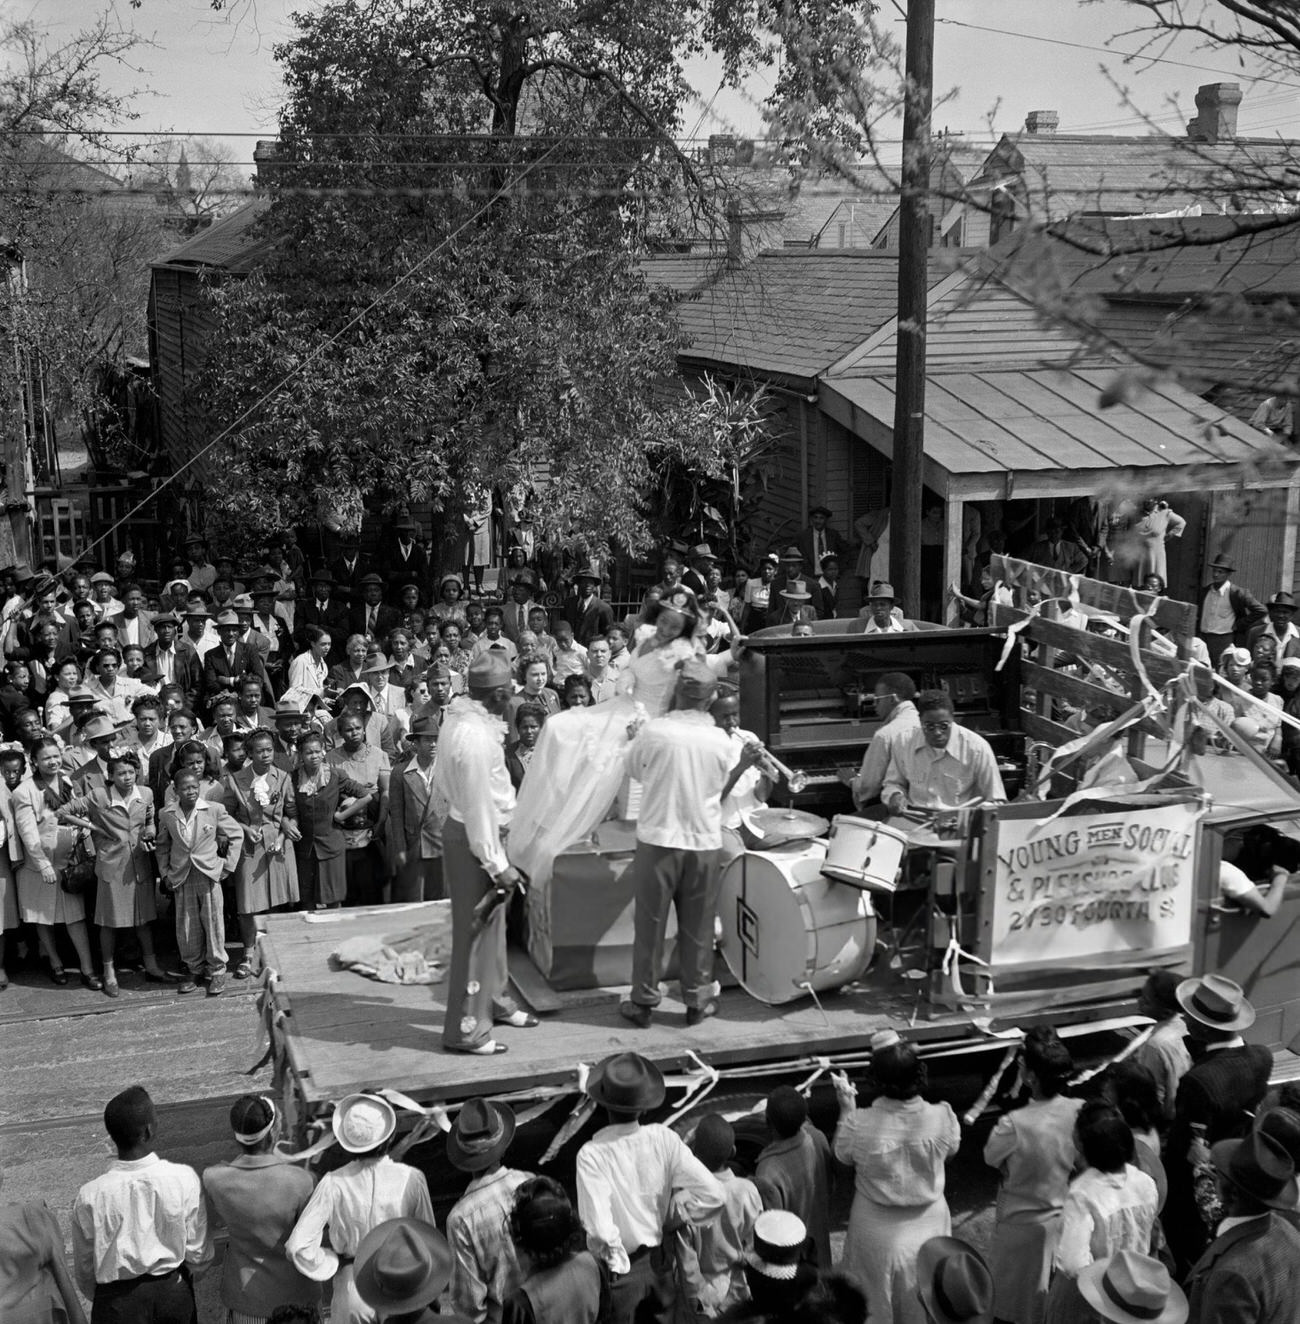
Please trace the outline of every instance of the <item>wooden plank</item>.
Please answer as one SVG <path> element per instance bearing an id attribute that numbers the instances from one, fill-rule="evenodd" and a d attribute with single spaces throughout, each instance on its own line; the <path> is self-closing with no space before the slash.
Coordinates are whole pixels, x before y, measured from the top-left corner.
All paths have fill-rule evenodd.
<path id="1" fill-rule="evenodd" d="M 1097 663 L 1126 675 L 1132 672 L 1132 664 L 1127 644 L 1035 616 L 1023 634 L 1031 641 L 1061 650 L 1087 661 Z M 1184 661 L 1164 655 L 1143 651 L 1140 655 L 1149 677 L 1155 685 L 1160 686 L 1183 674 L 1187 665 Z M 992 610 L 995 625 L 1005 627 L 1025 618 L 1028 613 L 995 605 Z"/>
<path id="2" fill-rule="evenodd" d="M 1048 694 L 1085 709 L 1101 708 L 1112 715 L 1118 715 L 1128 710 L 1134 702 L 1131 696 L 1028 661 L 1021 661 L 1022 684 L 1042 694 Z M 1164 736 L 1167 732 L 1155 721 L 1148 719 L 1136 724 L 1151 735 Z"/>
<path id="3" fill-rule="evenodd" d="M 1070 576 L 1064 572 L 1015 558 L 995 554 L 991 563 L 995 578 L 1000 578 L 1010 587 L 1032 587 L 1047 597 L 1069 597 L 1076 583 L 1080 604 L 1110 612 L 1126 622 L 1135 615 L 1154 611 L 1155 627 L 1179 640 L 1190 638 L 1196 631 L 1196 609 L 1194 605 L 1082 576 Z"/>
<path id="4" fill-rule="evenodd" d="M 1036 740 L 1042 740 L 1056 748 L 1078 738 L 1079 733 L 1062 724 L 1023 709 L 1021 715 L 1021 722 L 1024 732 Z"/>

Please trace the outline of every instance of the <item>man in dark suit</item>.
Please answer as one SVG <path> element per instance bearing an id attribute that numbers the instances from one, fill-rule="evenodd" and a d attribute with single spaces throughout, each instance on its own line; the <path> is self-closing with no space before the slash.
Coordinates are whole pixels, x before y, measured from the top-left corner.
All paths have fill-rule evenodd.
<path id="1" fill-rule="evenodd" d="M 362 576 L 357 585 L 360 597 L 349 609 L 348 633 L 366 635 L 382 646 L 389 631 L 402 623 L 400 610 L 382 603 L 386 583 L 380 574 L 372 572 Z"/>
<path id="2" fill-rule="evenodd" d="M 510 601 L 504 605 L 503 627 L 506 637 L 514 643 L 518 643 L 519 635 L 528 628 L 528 613 L 537 604 L 534 599 L 537 582 L 533 571 L 526 567 L 518 570 L 510 582 Z"/>
<path id="3" fill-rule="evenodd" d="M 1295 624 L 1296 604 L 1294 596 L 1290 592 L 1281 591 L 1273 595 L 1266 604 L 1267 619 L 1248 630 L 1246 646 L 1253 651 L 1256 640 L 1266 635 L 1270 636 L 1276 643 L 1277 666 L 1287 657 L 1300 657 L 1300 631 Z"/>
<path id="4" fill-rule="evenodd" d="M 709 595 L 708 579 L 710 570 L 717 560 L 708 543 L 702 543 L 691 548 L 688 554 L 689 566 L 682 576 L 682 582 L 694 592 L 699 599 Z"/>
<path id="5" fill-rule="evenodd" d="M 1221 975 L 1211 974 L 1181 982 L 1175 994 L 1188 1028 L 1188 1041 L 1195 1065 L 1180 1080 L 1175 1100 L 1175 1115 L 1165 1151 L 1169 1193 L 1162 1217 L 1170 1246 L 1181 1270 L 1195 1261 L 1206 1245 L 1209 1231 L 1201 1218 L 1194 1199 L 1193 1146 L 1242 1136 L 1249 1128 L 1249 1116 L 1264 1098 L 1273 1066 L 1273 1055 L 1266 1046 L 1244 1043 L 1240 1032 L 1254 1023 L 1255 1013 L 1239 985 Z"/>
<path id="6" fill-rule="evenodd" d="M 1256 1131 L 1242 1139 L 1223 1140 L 1212 1147 L 1211 1157 L 1225 1217 L 1221 1231 L 1195 1265 L 1188 1279 L 1191 1320 L 1198 1324 L 1291 1324 L 1300 1318 L 1300 1233 L 1286 1216 L 1296 1208 L 1297 1190 L 1294 1164 L 1284 1147 L 1269 1135 Z"/>
<path id="7" fill-rule="evenodd" d="M 312 596 L 297 612 L 298 645 L 305 650 L 307 643 L 302 627 L 313 625 L 329 632 L 332 641 L 328 659 L 332 664 L 342 659 L 348 630 L 347 606 L 333 596 L 334 578 L 330 571 L 321 569 L 311 575 Z"/>
<path id="8" fill-rule="evenodd" d="M 771 626 L 782 624 L 787 618 L 786 613 L 788 604 L 784 596 L 792 582 L 798 582 L 802 593 L 805 580 L 804 568 L 806 563 L 804 555 L 797 546 L 792 545 L 783 552 L 780 559 L 780 570 L 770 589 L 769 604 L 764 625 Z"/>
<path id="9" fill-rule="evenodd" d="M 409 757 L 398 762 L 391 771 L 389 785 L 390 831 L 397 874 L 393 881 L 392 893 L 394 902 L 403 902 L 441 899 L 445 894 L 442 859 L 442 833 L 443 819 L 431 794 L 431 771 L 435 757 L 439 723 L 436 715 L 425 713 L 412 719 L 409 738 L 414 750 Z"/>
<path id="10" fill-rule="evenodd" d="M 585 647 L 591 639 L 605 634 L 613 623 L 613 608 L 598 596 L 600 581 L 600 570 L 598 564 L 593 561 L 581 569 L 576 576 L 576 592 L 568 597 L 562 613 L 571 626 L 576 640 Z"/>
<path id="11" fill-rule="evenodd" d="M 389 596 L 395 598 L 404 584 L 415 583 L 424 590 L 428 584 L 430 568 L 427 553 L 416 539 L 417 529 L 415 522 L 410 516 L 398 517 L 394 527 L 394 539 L 379 554 L 379 568 L 385 578 Z"/>
<path id="12" fill-rule="evenodd" d="M 1067 538 L 1063 521 L 1053 517 L 1048 523 L 1044 537 L 1031 544 L 1026 558 L 1035 564 L 1058 570 L 1070 574 L 1084 574 L 1088 567 L 1088 556 L 1077 543 Z"/>
<path id="13" fill-rule="evenodd" d="M 821 558 L 828 553 L 834 553 L 842 558 L 847 556 L 850 546 L 849 541 L 829 524 L 832 512 L 823 504 L 809 510 L 809 524 L 798 537 L 796 544 L 802 556 L 804 566 L 814 571 L 820 566 Z"/>
<path id="14" fill-rule="evenodd" d="M 244 626 L 235 610 L 225 610 L 216 618 L 219 645 L 206 653 L 204 660 L 204 691 L 209 702 L 217 694 L 223 691 L 236 692 L 240 678 L 246 674 L 255 675 L 260 679 L 269 698 L 274 702 L 274 696 L 261 656 L 255 648 L 240 641 Z"/>
<path id="15" fill-rule="evenodd" d="M 1231 581 L 1234 568 L 1226 558 L 1221 557 L 1210 562 L 1211 583 L 1202 590 L 1198 631 L 1209 652 L 1212 666 L 1217 667 L 1224 649 L 1232 645 L 1246 646 L 1246 639 L 1251 629 L 1265 620 L 1267 611 L 1249 592 Z"/>
<path id="16" fill-rule="evenodd" d="M 144 650 L 146 671 L 159 677 L 161 682 L 179 684 L 184 691 L 186 706 L 194 707 L 201 696 L 203 680 L 203 666 L 197 651 L 191 643 L 179 638 L 180 620 L 170 612 L 155 617 L 151 623 L 156 637 Z"/>
<path id="17" fill-rule="evenodd" d="M 330 564 L 338 596 L 350 605 L 360 600 L 359 584 L 362 577 L 369 573 L 371 568 L 360 555 L 360 541 L 358 533 L 344 532 L 340 536 L 341 555 Z"/>

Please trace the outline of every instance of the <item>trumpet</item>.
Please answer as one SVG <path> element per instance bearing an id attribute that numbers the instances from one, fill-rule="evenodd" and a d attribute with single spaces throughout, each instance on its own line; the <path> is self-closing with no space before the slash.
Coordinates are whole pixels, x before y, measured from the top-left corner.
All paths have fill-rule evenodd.
<path id="1" fill-rule="evenodd" d="M 797 794 L 807 787 L 808 775 L 801 771 L 793 770 L 779 760 L 760 741 L 754 740 L 748 743 L 751 747 L 760 750 L 763 756 L 757 766 L 773 780 L 785 779 L 791 794 Z"/>

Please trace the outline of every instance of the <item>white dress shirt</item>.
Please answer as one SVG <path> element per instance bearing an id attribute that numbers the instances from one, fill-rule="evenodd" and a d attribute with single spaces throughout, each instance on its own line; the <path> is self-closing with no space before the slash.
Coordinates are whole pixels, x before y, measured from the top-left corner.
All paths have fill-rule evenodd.
<path id="1" fill-rule="evenodd" d="M 81 1187 L 71 1212 L 74 1264 L 78 1285 L 85 1296 L 93 1299 L 95 1285 L 172 1272 L 185 1263 L 197 1268 L 206 1265 L 214 1255 L 199 1177 L 191 1167 L 166 1161 L 152 1153 L 137 1160 L 114 1160 L 104 1174 Z"/>
<path id="2" fill-rule="evenodd" d="M 515 809 L 515 794 L 506 765 L 504 751 L 506 723 L 466 694 L 452 700 L 439 739 L 433 793 L 446 808 L 450 817 L 464 825 L 472 852 L 489 874 L 495 877 L 509 867 L 500 832 L 508 825 Z"/>
<path id="3" fill-rule="evenodd" d="M 661 1245 L 664 1224 L 671 1202 L 683 1218 L 693 1223 L 703 1222 L 723 1207 L 724 1192 L 720 1183 L 695 1156 L 675 1132 L 661 1124 L 624 1123 L 604 1127 L 580 1148 L 575 1164 L 579 1216 L 588 1233 L 588 1248 L 616 1274 L 626 1274 L 630 1268 L 630 1256 L 643 1247 Z"/>
<path id="4" fill-rule="evenodd" d="M 174 645 L 169 649 L 164 649 L 160 642 L 156 649 L 156 657 L 155 668 L 163 684 L 169 684 L 174 682 L 175 676 L 176 650 Z"/>
<path id="5" fill-rule="evenodd" d="M 730 738 L 714 722 L 709 713 L 698 710 L 678 710 L 643 725 L 628 751 L 628 772 L 642 783 L 642 801 L 637 827 L 637 840 L 650 845 L 700 851 L 720 850 L 722 821 L 721 794 L 737 758 Z"/>
<path id="6" fill-rule="evenodd" d="M 724 826 L 734 830 L 741 826 L 743 815 L 764 807 L 764 801 L 759 798 L 758 792 L 764 777 L 762 769 L 755 764 L 742 772 L 729 795 L 722 803 L 722 821 Z M 739 728 L 729 733 L 729 739 L 733 748 L 734 760 L 738 761 L 745 745 L 758 742 L 758 737 L 753 733 Z"/>
<path id="7" fill-rule="evenodd" d="M 1007 797 L 992 749 L 984 737 L 954 724 L 946 747 L 941 750 L 931 747 L 920 729 L 893 742 L 882 794 L 885 803 L 895 791 L 902 791 L 911 805 L 924 808 L 955 808 L 976 799 L 983 801 L 1005 801 Z"/>

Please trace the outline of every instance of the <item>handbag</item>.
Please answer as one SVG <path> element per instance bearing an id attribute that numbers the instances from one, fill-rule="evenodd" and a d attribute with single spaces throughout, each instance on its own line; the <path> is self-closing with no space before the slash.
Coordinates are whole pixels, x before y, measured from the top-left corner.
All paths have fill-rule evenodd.
<path id="1" fill-rule="evenodd" d="M 60 873 L 60 885 L 63 891 L 71 895 L 81 895 L 93 883 L 95 876 L 95 865 L 94 858 L 89 849 L 85 831 L 77 833 L 69 860 Z"/>

